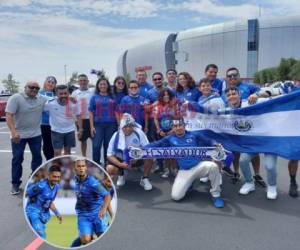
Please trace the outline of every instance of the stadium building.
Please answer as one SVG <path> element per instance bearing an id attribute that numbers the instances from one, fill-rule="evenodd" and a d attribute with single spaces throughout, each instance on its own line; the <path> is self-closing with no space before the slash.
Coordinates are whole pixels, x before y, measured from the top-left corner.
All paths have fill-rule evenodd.
<path id="1" fill-rule="evenodd" d="M 170 68 L 175 68 L 178 72 L 187 71 L 197 79 L 203 76 L 205 66 L 210 63 L 218 64 L 220 77 L 224 76 L 227 68 L 234 66 L 240 69 L 241 78 L 252 78 L 257 71 L 265 68 L 277 66 L 282 58 L 286 58 L 293 57 L 300 60 L 300 16 L 277 18 L 262 18 L 229 22 L 190 29 L 171 34 L 157 41 L 141 45 L 125 51 L 119 58 L 117 68 L 117 73 L 124 76 L 128 74 L 134 79 L 136 70 L 140 68 L 147 70 L 148 74 L 158 71 L 164 72 Z"/>

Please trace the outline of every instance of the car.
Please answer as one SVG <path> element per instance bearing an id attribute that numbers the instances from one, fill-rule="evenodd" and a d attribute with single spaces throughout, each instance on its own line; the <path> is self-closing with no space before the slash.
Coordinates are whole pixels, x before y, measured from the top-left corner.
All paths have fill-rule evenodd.
<path id="1" fill-rule="evenodd" d="M 0 95 L 0 119 L 6 118 L 5 117 L 5 110 L 7 103 L 8 100 L 11 95 L 9 94 L 3 94 L 5 95 Z"/>

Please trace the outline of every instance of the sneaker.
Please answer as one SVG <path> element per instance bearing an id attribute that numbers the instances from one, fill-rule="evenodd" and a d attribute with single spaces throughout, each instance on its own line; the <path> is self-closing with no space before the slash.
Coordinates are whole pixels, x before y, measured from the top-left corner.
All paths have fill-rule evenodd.
<path id="1" fill-rule="evenodd" d="M 246 182 L 241 188 L 239 191 L 239 194 L 246 195 L 253 191 L 255 191 L 255 187 L 254 183 L 250 183 Z"/>
<path id="2" fill-rule="evenodd" d="M 169 169 L 167 168 L 166 167 L 162 175 L 160 176 L 163 178 L 168 178 L 170 173 Z"/>
<path id="3" fill-rule="evenodd" d="M 20 193 L 20 189 L 19 186 L 15 185 L 12 185 L 11 192 L 10 191 L 11 195 L 16 195 Z"/>
<path id="4" fill-rule="evenodd" d="M 277 197 L 277 187 L 275 186 L 267 186 L 267 198 L 270 199 L 275 200 Z"/>
<path id="5" fill-rule="evenodd" d="M 145 178 L 141 178 L 140 185 L 145 189 L 143 190 L 148 191 L 152 190 L 152 185 L 147 177 Z"/>
<path id="6" fill-rule="evenodd" d="M 299 193 L 298 195 L 298 187 L 297 183 L 291 183 L 290 186 L 289 191 L 289 195 L 294 198 L 298 197 Z"/>
<path id="7" fill-rule="evenodd" d="M 267 186 L 265 182 L 261 176 L 257 174 L 258 175 L 255 175 L 253 176 L 255 184 L 259 185 L 265 188 Z"/>
<path id="8" fill-rule="evenodd" d="M 213 203 L 216 208 L 223 208 L 224 206 L 224 200 L 220 197 L 213 197 L 212 199 Z"/>
<path id="9" fill-rule="evenodd" d="M 209 179 L 208 177 L 202 177 L 204 178 L 200 178 L 200 182 L 205 183 L 206 183 L 210 180 Z"/>
<path id="10" fill-rule="evenodd" d="M 223 169 L 222 167 L 223 174 L 224 172 L 227 176 L 232 177 L 234 176 L 234 172 L 232 171 L 230 167 L 224 167 Z"/>
<path id="11" fill-rule="evenodd" d="M 232 183 L 235 184 L 240 180 L 240 174 L 238 173 L 234 173 L 232 178 L 230 179 L 232 179 Z"/>
<path id="12" fill-rule="evenodd" d="M 119 175 L 117 181 L 117 186 L 124 186 L 125 184 L 125 176 L 123 175 Z"/>

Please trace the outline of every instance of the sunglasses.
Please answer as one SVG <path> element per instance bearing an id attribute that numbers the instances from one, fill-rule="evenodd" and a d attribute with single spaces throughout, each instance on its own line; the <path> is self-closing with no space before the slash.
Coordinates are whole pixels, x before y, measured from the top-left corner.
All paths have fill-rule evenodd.
<path id="1" fill-rule="evenodd" d="M 125 82 L 120 82 L 122 81 L 118 82 L 116 83 L 120 85 L 125 85 Z"/>
<path id="2" fill-rule="evenodd" d="M 36 91 L 40 90 L 40 87 L 32 86 L 26 86 L 31 90 L 38 90 Z"/>
<path id="3" fill-rule="evenodd" d="M 158 81 L 162 80 L 162 78 L 154 78 L 153 81 Z"/>
<path id="4" fill-rule="evenodd" d="M 233 74 L 228 74 L 227 77 L 230 78 L 234 78 L 238 77 L 239 74 L 237 73 Z"/>

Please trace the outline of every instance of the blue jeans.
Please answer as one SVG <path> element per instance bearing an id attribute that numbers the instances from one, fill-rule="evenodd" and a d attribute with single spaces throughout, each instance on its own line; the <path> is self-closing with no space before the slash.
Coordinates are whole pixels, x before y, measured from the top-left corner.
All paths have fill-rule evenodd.
<path id="1" fill-rule="evenodd" d="M 267 182 L 269 186 L 275 186 L 277 183 L 277 167 L 276 169 L 277 163 L 277 156 L 275 155 L 269 154 L 265 154 L 264 157 L 264 164 L 267 174 Z M 242 153 L 240 157 L 240 167 L 242 171 L 245 181 L 246 182 L 251 183 L 252 181 L 252 176 L 250 166 L 250 164 L 251 160 L 258 154 Z"/>
<path id="2" fill-rule="evenodd" d="M 269 186 L 275 186 L 277 183 L 277 155 L 269 154 L 265 154 L 264 157 L 264 164 L 267 174 L 267 181 Z"/>
<path id="3" fill-rule="evenodd" d="M 101 156 L 101 147 L 103 143 L 104 151 L 104 160 L 106 163 L 107 155 L 107 150 L 109 143 L 110 140 L 115 131 L 117 131 L 117 123 L 113 122 L 105 122 L 101 123 L 96 123 L 94 124 L 96 132 L 95 136 L 92 139 L 92 147 L 93 161 L 94 161 L 99 164 L 100 162 Z"/>
<path id="4" fill-rule="evenodd" d="M 252 176 L 250 165 L 251 160 L 256 156 L 257 156 L 257 154 L 243 153 L 241 153 L 239 163 L 240 163 L 240 167 L 246 183 L 253 183 Z"/>
<path id="5" fill-rule="evenodd" d="M 34 172 L 42 163 L 41 149 L 41 145 L 42 137 L 41 136 L 37 136 L 31 138 L 21 139 L 19 143 L 14 143 L 12 140 L 11 142 L 13 158 L 12 159 L 12 184 L 15 185 L 19 186 L 21 184 L 22 170 L 23 170 L 22 165 L 24 158 L 24 153 L 27 142 L 28 144 L 32 155 L 31 168 L 32 172 Z"/>

